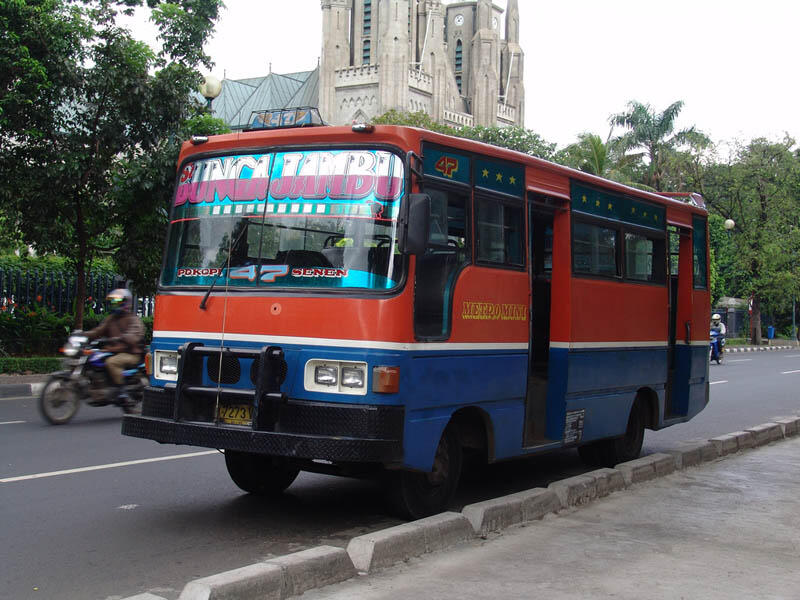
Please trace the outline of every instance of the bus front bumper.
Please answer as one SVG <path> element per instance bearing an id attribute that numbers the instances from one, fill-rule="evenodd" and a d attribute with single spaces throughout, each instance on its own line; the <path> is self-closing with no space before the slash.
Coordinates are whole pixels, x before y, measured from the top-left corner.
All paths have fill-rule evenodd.
<path id="1" fill-rule="evenodd" d="M 277 404 L 271 411 L 273 418 L 267 423 L 251 426 L 231 425 L 217 422 L 209 405 L 200 397 L 188 400 L 176 407 L 175 390 L 168 388 L 146 387 L 144 393 L 141 415 L 124 415 L 122 423 L 122 435 L 154 440 L 161 443 L 187 445 L 255 453 L 285 458 L 328 461 L 335 463 L 380 463 L 387 465 L 400 463 L 403 457 L 403 434 L 405 410 L 400 406 L 385 406 L 313 402 L 289 400 Z"/>
<path id="2" fill-rule="evenodd" d="M 161 443 L 196 446 L 254 453 L 291 458 L 353 463 L 358 462 L 391 464 L 402 460 L 402 441 L 395 440 L 306 435 L 269 431 L 256 431 L 246 428 L 218 426 L 213 424 L 189 422 L 180 422 L 159 418 L 125 415 L 122 422 L 122 435 L 154 440 Z"/>

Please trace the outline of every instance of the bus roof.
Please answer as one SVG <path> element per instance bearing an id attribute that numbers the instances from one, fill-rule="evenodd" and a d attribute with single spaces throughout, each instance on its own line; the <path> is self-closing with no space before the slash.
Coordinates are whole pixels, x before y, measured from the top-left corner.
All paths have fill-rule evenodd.
<path id="1" fill-rule="evenodd" d="M 689 225 L 689 220 L 676 216 L 681 213 L 707 214 L 700 194 L 680 193 L 656 193 L 632 187 L 516 151 L 473 140 L 451 136 L 419 128 L 390 125 L 377 125 L 358 133 L 350 126 L 332 126 L 242 131 L 208 137 L 199 142 L 188 141 L 183 144 L 180 155 L 179 164 L 193 154 L 220 153 L 234 149 L 255 149 L 267 146 L 322 144 L 373 143 L 391 145 L 403 148 L 419 148 L 422 142 L 428 142 L 463 151 L 477 153 L 496 159 L 512 161 L 536 168 L 540 175 L 526 181 L 528 191 L 550 195 L 563 200 L 570 200 L 569 180 L 574 180 L 607 190 L 665 205 L 676 218 L 670 219 L 674 224 Z"/>

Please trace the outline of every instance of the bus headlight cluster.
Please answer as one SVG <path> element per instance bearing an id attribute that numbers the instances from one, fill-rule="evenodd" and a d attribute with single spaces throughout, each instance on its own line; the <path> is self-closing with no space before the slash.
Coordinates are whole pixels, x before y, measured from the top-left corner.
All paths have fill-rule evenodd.
<path id="1" fill-rule="evenodd" d="M 177 381 L 178 375 L 178 352 L 173 352 L 156 350 L 154 354 L 155 374 L 155 378 L 173 381 Z"/>
<path id="2" fill-rule="evenodd" d="M 366 395 L 367 385 L 367 363 L 356 363 L 315 359 L 307 362 L 304 371 L 304 388 L 309 391 L 344 394 Z"/>

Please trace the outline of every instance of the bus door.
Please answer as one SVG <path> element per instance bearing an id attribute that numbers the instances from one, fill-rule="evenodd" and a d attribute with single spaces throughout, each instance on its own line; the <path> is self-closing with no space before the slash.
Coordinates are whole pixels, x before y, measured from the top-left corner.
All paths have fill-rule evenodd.
<path id="1" fill-rule="evenodd" d="M 669 250 L 668 263 L 669 304 L 668 345 L 667 357 L 668 371 L 665 394 L 665 419 L 687 415 L 688 407 L 688 383 L 691 354 L 689 321 L 687 316 L 691 314 L 692 266 L 692 233 L 690 229 L 671 225 L 668 228 L 668 246 Z"/>
<path id="2" fill-rule="evenodd" d="M 553 247 L 553 209 L 534 202 L 530 204 L 529 234 L 530 252 L 530 334 L 528 379 L 525 415 L 524 446 L 529 447 L 551 442 L 546 435 L 548 378 L 551 306 L 551 282 Z"/>

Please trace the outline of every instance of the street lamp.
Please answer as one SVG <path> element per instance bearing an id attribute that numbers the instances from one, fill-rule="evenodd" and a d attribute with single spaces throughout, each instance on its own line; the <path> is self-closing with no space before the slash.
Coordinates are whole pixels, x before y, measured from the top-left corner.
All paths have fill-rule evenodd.
<path id="1" fill-rule="evenodd" d="M 735 227 L 735 223 L 733 219 L 727 218 L 724 222 L 724 227 L 726 231 L 731 232 L 734 228 Z"/>
<path id="2" fill-rule="evenodd" d="M 209 75 L 205 77 L 204 81 L 200 86 L 199 90 L 207 102 L 206 106 L 210 114 L 212 110 L 212 101 L 220 95 L 222 88 L 222 82 L 215 77 Z"/>

